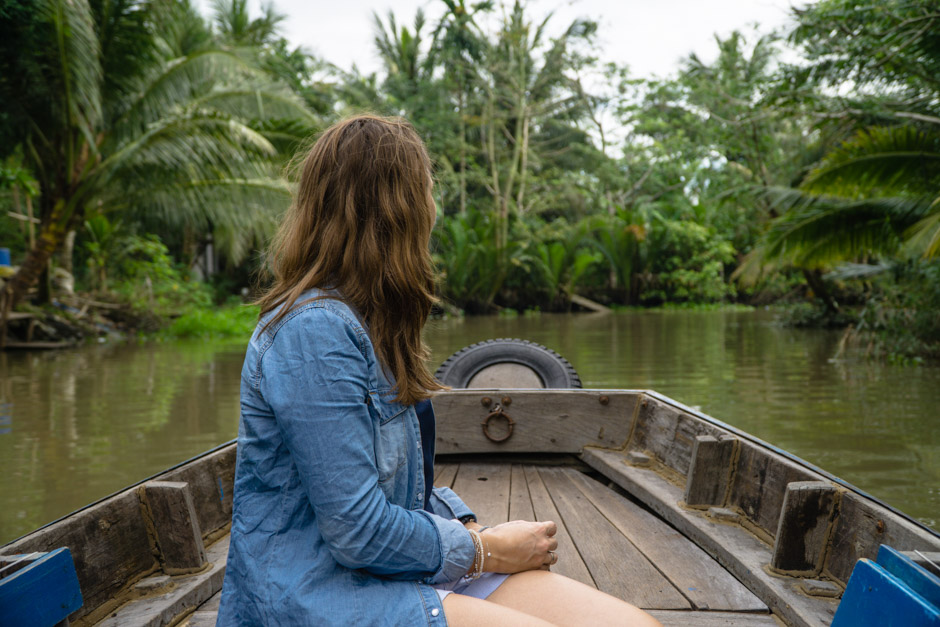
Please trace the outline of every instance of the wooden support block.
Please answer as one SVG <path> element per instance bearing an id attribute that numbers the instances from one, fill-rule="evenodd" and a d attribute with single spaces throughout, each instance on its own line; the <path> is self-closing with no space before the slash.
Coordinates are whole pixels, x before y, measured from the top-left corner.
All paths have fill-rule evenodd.
<path id="1" fill-rule="evenodd" d="M 707 513 L 709 517 L 719 521 L 731 523 L 737 523 L 740 521 L 740 517 L 739 513 L 729 508 L 715 507 L 710 507 Z"/>
<path id="2" fill-rule="evenodd" d="M 645 467 L 651 465 L 651 459 L 649 455 L 638 451 L 631 451 L 627 453 L 627 461 L 631 464 L 637 466 Z"/>
<path id="3" fill-rule="evenodd" d="M 731 465 L 736 441 L 733 437 L 720 439 L 710 435 L 701 435 L 696 437 L 693 446 L 691 462 L 687 476 L 684 498 L 686 505 L 693 507 L 723 506 L 731 474 Z"/>
<path id="4" fill-rule="evenodd" d="M 788 483 L 784 498 L 776 535 L 771 567 L 776 571 L 794 575 L 812 575 L 818 573 L 822 568 L 829 532 L 829 526 L 839 494 L 834 485 L 823 481 L 799 481 Z"/>
<path id="5" fill-rule="evenodd" d="M 141 488 L 141 498 L 152 525 L 164 572 L 173 575 L 197 572 L 206 567 L 206 554 L 198 521 L 188 483 L 178 482 L 150 481 Z"/>
<path id="6" fill-rule="evenodd" d="M 803 579 L 800 583 L 800 588 L 807 594 L 811 596 L 834 598 L 841 596 L 842 592 L 842 588 L 836 584 L 830 581 L 811 579 Z"/>

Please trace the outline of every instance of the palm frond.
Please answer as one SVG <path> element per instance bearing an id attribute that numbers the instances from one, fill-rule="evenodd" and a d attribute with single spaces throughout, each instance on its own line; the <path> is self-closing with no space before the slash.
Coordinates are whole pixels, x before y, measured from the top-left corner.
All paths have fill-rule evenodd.
<path id="1" fill-rule="evenodd" d="M 895 267 L 895 264 L 890 262 L 884 262 L 875 264 L 849 263 L 842 263 L 838 265 L 831 271 L 821 276 L 825 280 L 839 280 L 839 281 L 870 278 L 888 271 Z"/>
<path id="2" fill-rule="evenodd" d="M 909 250 L 917 252 L 928 258 L 940 256 L 940 196 L 931 205 L 929 214 L 921 220 L 909 228 L 905 234 L 908 238 L 906 244 Z"/>
<path id="3" fill-rule="evenodd" d="M 218 86 L 231 84 L 236 85 L 249 81 L 257 82 L 266 80 L 262 72 L 234 52 L 210 49 L 195 52 L 161 66 L 153 73 L 142 78 L 138 92 L 115 122 L 114 134 L 134 134 L 140 129 L 164 116 L 174 113 L 197 98 L 204 96 Z"/>
<path id="4" fill-rule="evenodd" d="M 812 196 L 796 190 L 775 189 L 769 193 L 775 206 L 787 211 L 774 222 L 761 243 L 764 259 L 786 261 L 805 268 L 823 267 L 839 261 L 850 261 L 866 255 L 893 254 L 900 247 L 904 231 L 927 214 L 931 198 L 888 197 L 853 200 L 829 196 Z"/>
<path id="5" fill-rule="evenodd" d="M 809 174 L 802 187 L 808 191 L 852 197 L 869 193 L 886 193 L 918 194 L 935 193 L 940 185 L 940 132 L 929 132 L 921 130 L 913 125 L 866 128 L 827 155 L 821 164 Z"/>
<path id="6" fill-rule="evenodd" d="M 213 89 L 203 96 L 192 101 L 191 106 L 197 109 L 210 109 L 236 117 L 264 122 L 280 120 L 291 120 L 297 122 L 305 122 L 310 129 L 319 125 L 319 120 L 305 105 L 301 98 L 289 90 L 280 88 L 267 81 L 253 84 L 249 83 L 236 86 Z"/>
<path id="7" fill-rule="evenodd" d="M 146 190 L 137 190 L 124 200 L 125 206 L 115 208 L 145 228 L 158 229 L 162 231 L 187 229 L 193 232 L 212 232 L 219 252 L 233 263 L 239 263 L 248 255 L 253 247 L 262 243 L 273 231 L 281 214 L 290 202 L 290 190 L 282 180 L 272 179 L 221 179 L 168 181 Z"/>
<path id="8" fill-rule="evenodd" d="M 54 45 L 51 51 L 58 67 L 58 78 L 62 83 L 64 126 L 79 131 L 91 147 L 95 145 L 94 137 L 102 116 L 101 90 L 102 72 L 99 41 L 97 36 L 92 12 L 87 0 L 44 0 L 38 7 L 54 30 Z"/>

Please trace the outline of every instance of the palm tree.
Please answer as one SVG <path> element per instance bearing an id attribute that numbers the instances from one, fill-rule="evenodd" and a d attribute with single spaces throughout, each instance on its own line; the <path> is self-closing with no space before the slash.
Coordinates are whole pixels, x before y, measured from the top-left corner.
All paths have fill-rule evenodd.
<path id="1" fill-rule="evenodd" d="M 262 15 L 252 20 L 248 7 L 248 0 L 213 0 L 214 18 L 214 23 L 220 39 L 223 43 L 232 45 L 258 47 L 273 43 L 277 38 L 279 25 L 286 19 L 286 15 L 279 13 L 271 2 L 262 5 Z"/>
<path id="2" fill-rule="evenodd" d="M 273 143 L 278 132 L 299 135 L 317 123 L 297 97 L 233 52 L 198 46 L 184 55 L 169 59 L 179 47 L 179 39 L 164 39 L 161 33 L 179 34 L 165 22 L 181 15 L 174 7 L 142 0 L 36 0 L 34 9 L 16 17 L 34 45 L 0 48 L 0 71 L 17 80 L 0 79 L 0 97 L 10 113 L 3 122 L 4 150 L 22 149 L 24 164 L 38 180 L 40 229 L 35 243 L 2 294 L 7 309 L 19 302 L 40 277 L 68 232 L 81 224 L 89 213 L 122 214 L 147 226 L 215 234 L 218 242 L 234 260 L 243 257 L 254 238 L 269 226 L 273 210 L 287 201 L 287 185 L 276 176 L 278 155 Z"/>
<path id="3" fill-rule="evenodd" d="M 571 139 L 570 131 L 573 124 L 583 118 L 590 103 L 574 78 L 567 73 L 579 70 L 579 57 L 573 49 L 578 40 L 590 40 L 596 30 L 596 23 L 580 19 L 573 21 L 561 35 L 547 42 L 546 31 L 551 15 L 534 25 L 526 19 L 523 5 L 518 0 L 504 20 L 495 43 L 487 44 L 481 74 L 480 88 L 485 97 L 481 118 L 481 141 L 490 176 L 485 185 L 493 200 L 498 224 L 496 245 L 497 251 L 507 244 L 508 218 L 512 209 L 522 213 L 525 209 L 528 172 L 547 154 L 564 152 Z"/>
<path id="4" fill-rule="evenodd" d="M 780 213 L 737 274 L 753 276 L 760 267 L 788 265 L 815 272 L 849 262 L 889 261 L 900 257 L 936 257 L 940 252 L 940 111 L 936 110 L 940 91 L 940 61 L 935 34 L 940 15 L 933 0 L 915 0 L 903 3 L 860 3 L 850 0 L 827 0 L 796 12 L 799 23 L 790 39 L 801 46 L 810 63 L 790 68 L 785 72 L 786 97 L 809 109 L 819 122 L 816 130 L 842 132 L 843 141 L 825 153 L 796 189 L 772 188 L 766 193 Z M 877 272 L 891 264 L 878 263 L 868 267 L 854 266 L 844 276 Z M 854 91 L 845 95 L 826 96 L 848 84 L 854 84 Z"/>
<path id="5" fill-rule="evenodd" d="M 445 79 L 452 85 L 452 89 L 456 96 L 456 113 L 458 120 L 458 181 L 459 215 L 466 215 L 467 201 L 467 175 L 468 165 L 467 120 L 468 92 L 471 84 L 476 78 L 475 65 L 481 61 L 484 51 L 484 38 L 474 18 L 478 14 L 490 11 L 494 5 L 491 1 L 478 2 L 468 9 L 465 0 L 442 0 L 447 8 L 433 34 L 432 50 L 443 67 Z"/>

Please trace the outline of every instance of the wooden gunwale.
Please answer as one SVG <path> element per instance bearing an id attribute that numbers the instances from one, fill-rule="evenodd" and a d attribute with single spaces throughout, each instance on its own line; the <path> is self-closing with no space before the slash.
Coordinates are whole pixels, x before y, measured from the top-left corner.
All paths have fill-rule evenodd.
<path id="1" fill-rule="evenodd" d="M 120 495 L 132 489 L 137 488 L 150 481 L 156 480 L 185 466 L 189 465 L 237 443 L 237 439 L 232 439 L 176 464 L 155 474 L 105 496 L 61 517 L 47 523 L 21 536 L 10 541 L 4 545 L 0 546 L 0 554 L 6 547 L 14 544 L 25 538 L 63 521 L 74 517 L 102 503 Z"/>
<path id="2" fill-rule="evenodd" d="M 812 471 L 841 486 L 869 500 L 929 532 L 938 536 L 936 531 L 928 527 L 911 516 L 847 481 L 810 462 L 805 460 L 790 452 L 765 441 L 751 434 L 673 399 L 652 390 L 635 390 L 639 392 L 653 398 L 711 424 L 726 430 L 742 439 L 772 451 L 805 468 Z"/>

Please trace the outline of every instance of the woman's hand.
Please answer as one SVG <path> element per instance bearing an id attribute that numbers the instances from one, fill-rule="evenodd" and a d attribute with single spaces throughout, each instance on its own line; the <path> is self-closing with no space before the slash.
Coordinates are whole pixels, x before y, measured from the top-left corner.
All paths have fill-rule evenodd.
<path id="1" fill-rule="evenodd" d="M 480 534 L 483 542 L 485 555 L 484 570 L 490 572 L 513 573 L 537 569 L 546 569 L 556 561 L 555 552 L 559 543 L 555 537 L 557 526 L 553 521 L 540 522 L 512 521 L 488 528 Z"/>

